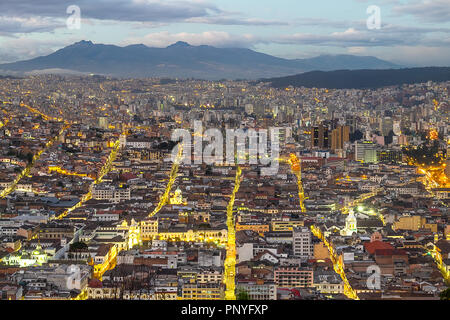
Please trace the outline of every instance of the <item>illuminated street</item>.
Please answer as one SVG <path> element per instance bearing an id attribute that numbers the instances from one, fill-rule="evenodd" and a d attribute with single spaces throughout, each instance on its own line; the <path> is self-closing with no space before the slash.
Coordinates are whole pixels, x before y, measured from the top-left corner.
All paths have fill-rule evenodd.
<path id="1" fill-rule="evenodd" d="M 227 247 L 225 263 L 224 278 L 224 282 L 226 286 L 225 299 L 228 300 L 236 300 L 235 286 L 236 268 L 236 238 L 235 234 L 236 232 L 236 228 L 234 214 L 234 207 L 235 199 L 236 195 L 239 190 L 240 186 L 242 173 L 242 169 L 238 166 L 236 169 L 236 175 L 234 187 L 230 200 L 227 207 L 227 224 L 228 230 Z"/>

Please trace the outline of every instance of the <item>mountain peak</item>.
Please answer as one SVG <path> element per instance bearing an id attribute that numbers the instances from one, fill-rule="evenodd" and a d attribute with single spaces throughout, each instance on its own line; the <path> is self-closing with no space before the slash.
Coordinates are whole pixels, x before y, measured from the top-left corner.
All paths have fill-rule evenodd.
<path id="1" fill-rule="evenodd" d="M 90 46 L 95 44 L 91 41 L 82 40 L 73 44 L 75 46 Z"/>
<path id="2" fill-rule="evenodd" d="M 146 45 L 142 44 L 131 44 L 133 45 L 128 45 L 127 48 L 142 48 L 140 49 L 144 48 L 148 48 Z"/>
<path id="3" fill-rule="evenodd" d="M 190 47 L 192 46 L 188 43 L 183 41 L 179 41 L 175 43 L 167 47 L 167 48 L 180 47 Z"/>

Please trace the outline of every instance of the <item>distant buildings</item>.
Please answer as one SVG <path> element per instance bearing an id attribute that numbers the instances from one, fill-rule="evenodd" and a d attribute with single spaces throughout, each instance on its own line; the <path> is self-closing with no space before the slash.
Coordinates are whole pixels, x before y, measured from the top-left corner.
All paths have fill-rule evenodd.
<path id="1" fill-rule="evenodd" d="M 344 149 L 344 146 L 346 142 L 350 141 L 350 127 L 348 126 L 340 126 L 338 127 L 332 131 L 331 138 L 331 149 L 333 150 L 337 150 Z"/>
<path id="2" fill-rule="evenodd" d="M 322 124 L 320 125 L 312 128 L 311 137 L 311 148 L 328 149 L 330 146 L 329 131 L 328 127 Z"/>
<path id="3" fill-rule="evenodd" d="M 236 237 L 236 295 L 254 300 L 346 299 L 351 286 L 361 299 L 439 299 L 438 294 L 446 287 L 444 279 L 448 273 L 448 242 L 450 238 L 448 211 L 450 189 L 445 185 L 446 166 L 420 169 L 410 163 L 402 149 L 406 145 L 413 151 L 431 143 L 425 138 L 432 129 L 440 160 L 448 162 L 448 95 L 450 83 L 409 85 L 371 90 L 338 90 L 294 88 L 274 89 L 268 85 L 234 81 L 217 82 L 194 80 L 162 82 L 158 79 L 125 80 L 91 77 L 34 76 L 26 79 L 0 79 L 0 83 L 5 101 L 1 101 L 0 160 L 0 299 L 72 300 L 76 299 L 171 300 L 224 300 L 226 274 L 224 266 L 230 234 Z M 280 159 L 278 171 L 272 176 L 261 176 L 261 166 L 242 162 L 243 177 L 234 200 L 235 233 L 226 224 L 226 215 L 236 173 L 235 165 L 180 164 L 175 179 L 168 180 L 174 167 L 171 160 L 171 133 L 177 128 L 188 128 L 200 119 L 205 127 L 219 130 L 280 128 Z M 306 213 L 299 208 L 298 181 L 286 159 L 294 152 L 301 160 Z M 381 269 L 380 290 L 367 287 L 368 267 Z M 69 121 L 71 125 L 49 149 L 41 150 Z M 80 267 L 80 277 L 72 277 L 75 265 Z M 312 234 L 320 229 L 326 240 Z M 432 99 L 441 101 L 439 111 Z M 41 157 L 29 164 L 37 153 Z"/>

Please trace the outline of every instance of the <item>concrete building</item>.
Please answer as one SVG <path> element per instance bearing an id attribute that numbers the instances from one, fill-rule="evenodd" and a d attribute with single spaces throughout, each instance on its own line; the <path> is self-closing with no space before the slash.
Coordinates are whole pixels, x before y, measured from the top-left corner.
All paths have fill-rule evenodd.
<path id="1" fill-rule="evenodd" d="M 308 259 L 314 256 L 314 246 L 312 243 L 312 234 L 309 228 L 304 227 L 300 228 L 295 228 L 293 232 L 293 246 L 294 256 L 305 259 Z"/>

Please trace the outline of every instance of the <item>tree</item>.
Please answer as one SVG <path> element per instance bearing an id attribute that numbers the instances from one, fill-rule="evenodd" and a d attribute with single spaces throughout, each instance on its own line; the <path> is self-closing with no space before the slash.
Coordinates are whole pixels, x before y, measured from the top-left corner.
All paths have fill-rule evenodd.
<path id="1" fill-rule="evenodd" d="M 440 298 L 442 300 L 448 300 L 446 301 L 450 300 L 450 288 L 447 288 L 447 289 L 442 292 L 441 291 Z"/>
<path id="2" fill-rule="evenodd" d="M 28 163 L 31 163 L 33 161 L 33 157 L 34 157 L 32 153 L 30 152 L 26 154 L 26 161 L 27 159 Z"/>
<path id="3" fill-rule="evenodd" d="M 82 242 L 77 242 L 70 245 L 70 251 L 84 250 L 88 249 L 88 248 L 87 244 L 86 244 Z"/>
<path id="4" fill-rule="evenodd" d="M 404 135 L 408 136 L 413 134 L 412 133 L 412 132 L 410 128 L 403 128 L 402 130 Z"/>
<path id="5" fill-rule="evenodd" d="M 388 136 L 385 137 L 385 143 L 388 145 L 393 143 L 393 138 L 395 135 L 393 131 L 394 130 L 391 130 L 388 135 Z"/>
<path id="6" fill-rule="evenodd" d="M 238 299 L 236 300 L 250 300 L 250 298 L 248 292 L 242 289 L 240 290 L 239 290 L 236 298 Z"/>
<path id="7" fill-rule="evenodd" d="M 353 144 L 353 142 L 361 140 L 363 138 L 363 134 L 360 130 L 356 130 L 353 134 L 350 135 L 350 140 Z"/>

